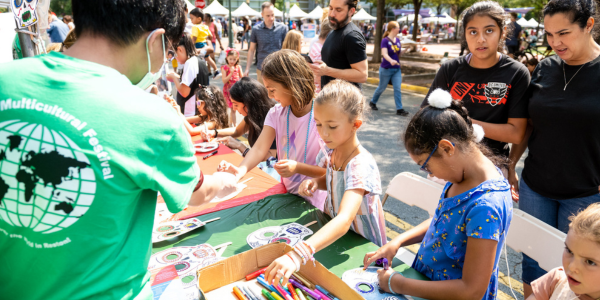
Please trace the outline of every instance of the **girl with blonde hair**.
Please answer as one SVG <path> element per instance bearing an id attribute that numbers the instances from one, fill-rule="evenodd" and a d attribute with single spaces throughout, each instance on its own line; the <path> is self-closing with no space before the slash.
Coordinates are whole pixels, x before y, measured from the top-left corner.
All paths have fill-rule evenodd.
<path id="1" fill-rule="evenodd" d="M 301 54 L 302 43 L 303 39 L 303 35 L 300 31 L 296 30 L 290 30 L 287 34 L 284 40 L 282 45 L 282 49 L 288 49 L 296 51 Z"/>

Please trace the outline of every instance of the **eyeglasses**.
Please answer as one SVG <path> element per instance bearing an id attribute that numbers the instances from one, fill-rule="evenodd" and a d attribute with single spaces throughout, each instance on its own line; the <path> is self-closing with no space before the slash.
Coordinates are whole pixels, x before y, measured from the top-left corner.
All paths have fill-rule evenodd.
<path id="1" fill-rule="evenodd" d="M 420 170 L 421 170 L 429 174 L 430 175 L 432 175 L 432 173 L 427 167 L 428 162 L 437 149 L 438 147 L 438 145 L 436 145 L 428 157 L 420 168 Z M 451 142 L 452 146 L 455 146 L 455 144 Z"/>

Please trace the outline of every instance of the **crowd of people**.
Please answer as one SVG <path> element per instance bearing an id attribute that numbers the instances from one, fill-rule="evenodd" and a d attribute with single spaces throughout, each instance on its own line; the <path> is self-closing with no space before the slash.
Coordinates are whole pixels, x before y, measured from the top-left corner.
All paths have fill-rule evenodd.
<path id="1" fill-rule="evenodd" d="M 356 132 L 366 123 L 365 110 L 374 110 L 384 87 L 391 81 L 398 115 L 408 116 L 401 103 L 399 57 L 401 27 L 397 22 L 388 22 L 381 45 L 383 57 L 379 73 L 386 76 L 368 104 L 360 88 L 367 78 L 366 40 L 360 28 L 350 21 L 357 8 L 357 0 L 331 0 L 318 37 L 310 47 L 309 55 L 300 54 L 302 35 L 275 20 L 271 1 L 261 5 L 262 23 L 252 27 L 246 69 L 240 66 L 238 49 L 224 49 L 220 42 L 221 33 L 211 16 L 198 9 L 186 12 L 182 1 L 138 0 L 99 3 L 92 1 L 72 0 L 76 41 L 66 50 L 6 64 L 0 70 L 0 97 L 3 107 L 0 117 L 15 132 L 41 123 L 39 140 L 74 149 L 55 166 L 77 161 L 77 168 L 58 174 L 94 181 L 88 210 L 80 213 L 77 220 L 61 223 L 61 229 L 42 233 L 0 222 L 1 265 L 12 272 L 0 272 L 2 296 L 22 299 L 151 298 L 147 272 L 151 226 L 158 192 L 171 212 L 206 203 L 215 197 L 229 194 L 248 171 L 274 159 L 273 169 L 289 193 L 300 196 L 332 218 L 324 227 L 270 264 L 265 273 L 266 282 L 287 282 L 291 274 L 313 259 L 315 254 L 352 230 L 381 248 L 364 256 L 364 268 L 383 257 L 391 261 L 400 247 L 421 244 L 412 267 L 432 281 L 412 280 L 391 269 L 378 271 L 379 286 L 383 291 L 432 299 L 496 299 L 498 295 L 498 265 L 512 218 L 513 201 L 518 197 L 520 209 L 567 234 L 562 266 L 545 273 L 532 258 L 522 255 L 525 299 L 600 299 L 600 127 L 592 125 L 600 113 L 594 83 L 600 64 L 600 46 L 594 41 L 596 5 L 593 0 L 550 0 L 543 10 L 546 36 L 556 54 L 539 62 L 532 72 L 504 52 L 508 15 L 497 1 L 480 1 L 467 8 L 462 18 L 461 42 L 470 52 L 443 64 L 419 110 L 411 117 L 401 139 L 411 159 L 432 179 L 445 184 L 435 216 L 391 240 L 387 240 L 378 162 L 361 143 Z M 204 175 L 195 159 L 190 135 L 200 135 L 240 151 L 244 159 L 238 165 L 223 160 L 213 175 Z M 165 95 L 163 100 L 148 92 L 166 65 L 176 67 L 165 76 L 175 86 L 176 98 Z M 209 63 L 217 42 L 227 57 L 220 70 L 224 86 L 221 90 L 209 82 L 220 71 Z M 17 109 L 14 99 L 36 99 L 43 109 Z M 16 138 L 11 138 L 1 158 L 20 156 Z M 529 152 L 520 180 L 516 173 L 516 164 L 527 148 Z M 255 53 L 258 61 L 257 80 L 248 77 Z M 53 106 L 72 115 L 70 120 L 49 112 Z M 21 178 L 48 178 L 22 170 L 15 176 Z M 20 160 L 31 165 L 34 149 Z M 248 145 L 235 139 L 246 134 Z M 239 123 L 235 118 L 236 111 L 244 117 Z M 13 81 L 18 77 L 28 78 L 28 82 Z M 105 26 L 109 17 L 114 26 Z"/>

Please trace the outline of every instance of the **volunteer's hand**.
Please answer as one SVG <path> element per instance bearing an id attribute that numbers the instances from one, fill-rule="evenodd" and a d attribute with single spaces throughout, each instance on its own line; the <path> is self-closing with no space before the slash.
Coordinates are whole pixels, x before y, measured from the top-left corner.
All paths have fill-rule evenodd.
<path id="1" fill-rule="evenodd" d="M 513 200 L 517 202 L 519 201 L 519 179 L 517 174 L 515 168 L 511 166 L 508 170 L 508 178 L 507 178 L 511 187 L 511 192 Z"/>
<path id="2" fill-rule="evenodd" d="M 217 137 L 217 141 L 227 146 L 232 149 L 237 149 L 241 151 L 245 150 L 246 147 L 241 142 L 236 139 L 229 136 L 226 137 L 218 138 Z"/>
<path id="3" fill-rule="evenodd" d="M 218 165 L 217 171 L 220 172 L 225 172 L 230 173 L 236 176 L 236 177 L 238 180 L 241 176 L 238 168 L 232 164 L 224 160 Z"/>
<path id="4" fill-rule="evenodd" d="M 379 287 L 383 290 L 388 293 L 392 293 L 391 292 L 388 285 L 389 277 L 394 273 L 393 269 L 384 270 L 383 268 L 378 270 L 377 269 L 379 283 Z M 398 280 L 398 278 L 402 278 L 404 277 L 400 274 L 396 274 L 398 275 L 395 275 L 394 280 Z M 399 294 L 403 292 L 398 290 L 394 290 L 394 292 Z"/>
<path id="5" fill-rule="evenodd" d="M 323 76 L 327 75 L 328 66 L 323 62 L 319 60 L 318 60 L 313 63 L 314 64 L 309 64 L 309 65 L 313 72 L 315 76 Z"/>
<path id="6" fill-rule="evenodd" d="M 180 77 L 177 73 L 173 72 L 168 72 L 166 76 L 166 77 L 168 81 L 172 82 L 176 79 L 180 79 Z"/>
<path id="7" fill-rule="evenodd" d="M 275 164 L 274 168 L 278 173 L 281 177 L 288 178 L 292 176 L 296 173 L 297 162 L 292 160 L 281 160 Z"/>
<path id="8" fill-rule="evenodd" d="M 271 263 L 264 273 L 266 282 L 274 285 L 279 284 L 281 279 L 283 278 L 282 286 L 286 286 L 288 281 L 290 277 L 296 270 L 296 265 L 294 261 L 287 255 L 283 255 Z"/>
<path id="9" fill-rule="evenodd" d="M 312 197 L 314 192 L 317 190 L 318 185 L 315 179 L 307 179 L 302 182 L 299 187 L 298 191 L 300 196 L 308 197 Z"/>
<path id="10" fill-rule="evenodd" d="M 390 264 L 390 268 L 394 257 L 398 251 L 401 246 L 397 244 L 392 240 L 381 247 L 376 251 L 367 253 L 363 260 L 364 267 L 362 268 L 365 269 L 371 265 L 372 263 L 381 258 L 386 258 Z"/>

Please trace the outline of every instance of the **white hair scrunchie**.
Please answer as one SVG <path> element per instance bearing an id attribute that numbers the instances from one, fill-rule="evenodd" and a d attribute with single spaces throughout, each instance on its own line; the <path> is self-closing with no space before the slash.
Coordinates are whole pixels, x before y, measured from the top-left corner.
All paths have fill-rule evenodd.
<path id="1" fill-rule="evenodd" d="M 440 88 L 437 88 L 432 92 L 428 98 L 428 102 L 430 106 L 435 107 L 440 109 L 444 109 L 450 107 L 453 99 L 450 93 Z"/>
<path id="2" fill-rule="evenodd" d="M 472 124 L 474 136 L 475 136 L 475 141 L 478 143 L 482 141 L 485 135 L 484 129 L 480 125 L 476 124 Z"/>

